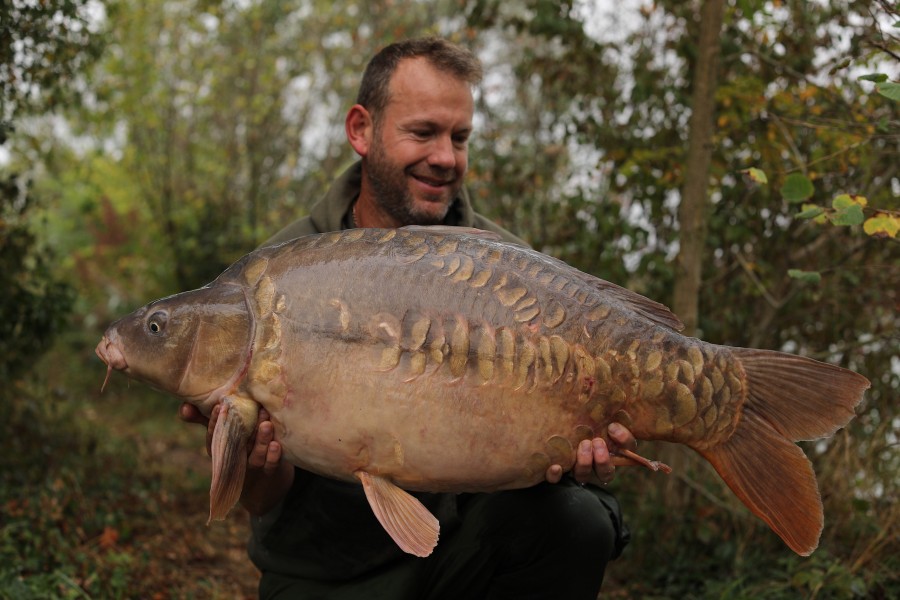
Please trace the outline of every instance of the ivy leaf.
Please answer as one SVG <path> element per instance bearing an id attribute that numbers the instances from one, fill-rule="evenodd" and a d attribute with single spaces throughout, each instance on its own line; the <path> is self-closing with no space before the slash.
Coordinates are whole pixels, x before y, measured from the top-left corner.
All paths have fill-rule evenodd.
<path id="1" fill-rule="evenodd" d="M 747 168 L 749 169 L 742 170 L 741 173 L 747 174 L 753 182 L 759 184 L 763 185 L 768 183 L 767 177 L 764 171 L 760 169 L 756 168 Z"/>
<path id="2" fill-rule="evenodd" d="M 805 283 L 817 284 L 821 282 L 821 274 L 816 271 L 807 271 L 796 269 L 788 269 L 788 276 L 794 279 L 796 279 Z"/>
<path id="3" fill-rule="evenodd" d="M 803 174 L 795 173 L 787 176 L 784 183 L 781 188 L 780 192 L 785 200 L 790 203 L 799 203 L 811 197 L 814 192 L 814 187 L 811 181 Z"/>
<path id="4" fill-rule="evenodd" d="M 900 101 L 900 84 L 894 82 L 887 81 L 876 84 L 876 89 L 878 93 L 888 98 L 896 101 Z"/>
<path id="5" fill-rule="evenodd" d="M 900 229 L 900 217 L 890 215 L 883 213 L 879 213 L 872 217 L 866 220 L 863 226 L 864 231 L 869 235 L 875 237 L 887 237 L 896 238 Z"/>
<path id="6" fill-rule="evenodd" d="M 888 76 L 883 73 L 873 73 L 860 76 L 856 79 L 861 80 L 870 81 L 878 83 L 883 82 L 888 80 Z"/>
<path id="7" fill-rule="evenodd" d="M 820 216 L 825 213 L 825 209 L 819 206 L 815 205 L 810 205 L 804 204 L 801 212 L 796 215 L 797 218 L 804 219 L 814 219 Z"/>

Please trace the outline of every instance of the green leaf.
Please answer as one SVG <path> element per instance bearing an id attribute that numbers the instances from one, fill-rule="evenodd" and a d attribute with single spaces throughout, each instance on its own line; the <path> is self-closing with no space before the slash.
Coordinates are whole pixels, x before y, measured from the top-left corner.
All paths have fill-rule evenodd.
<path id="1" fill-rule="evenodd" d="M 876 89 L 878 93 L 888 98 L 896 101 L 900 101 L 900 84 L 893 82 L 886 81 L 877 84 Z"/>
<path id="2" fill-rule="evenodd" d="M 854 205 L 858 205 L 864 208 L 867 204 L 867 199 L 865 196 L 846 194 L 840 194 L 833 199 L 832 203 L 832 207 L 837 210 L 848 208 Z"/>
<path id="3" fill-rule="evenodd" d="M 768 182 L 767 176 L 763 170 L 756 168 L 747 168 L 749 169 L 742 170 L 741 173 L 747 174 L 754 183 L 761 184 L 767 184 Z"/>
<path id="4" fill-rule="evenodd" d="M 817 284 L 821 282 L 821 274 L 816 271 L 807 271 L 796 269 L 788 269 L 788 276 L 794 279 L 796 279 L 805 283 Z"/>
<path id="5" fill-rule="evenodd" d="M 799 203 L 811 197 L 814 192 L 814 187 L 811 181 L 803 174 L 795 173 L 787 176 L 783 185 L 780 191 L 784 199 L 790 203 Z"/>
<path id="6" fill-rule="evenodd" d="M 888 76 L 883 73 L 872 73 L 860 76 L 856 79 L 861 80 L 870 81 L 880 83 L 888 80 Z"/>
<path id="7" fill-rule="evenodd" d="M 796 215 L 797 218 L 804 219 L 813 219 L 825 213 L 825 209 L 821 207 L 814 205 L 810 205 L 809 207 L 805 207 L 801 212 Z"/>
<path id="8" fill-rule="evenodd" d="M 861 206 L 857 204 L 852 205 L 838 210 L 830 217 L 833 224 L 837 226 L 849 226 L 862 224 L 865 220 L 864 214 Z"/>

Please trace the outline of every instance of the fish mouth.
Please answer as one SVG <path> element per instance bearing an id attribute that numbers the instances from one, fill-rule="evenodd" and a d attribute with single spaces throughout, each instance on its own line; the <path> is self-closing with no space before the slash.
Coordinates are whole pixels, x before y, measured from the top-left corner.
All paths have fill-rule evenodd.
<path id="1" fill-rule="evenodd" d="M 117 342 L 117 337 L 113 331 L 107 334 L 109 335 L 104 335 L 95 349 L 95 353 L 107 366 L 107 373 L 101 388 L 101 393 L 103 392 L 109 379 L 111 372 L 114 370 L 125 371 L 128 367 L 127 361 Z"/>

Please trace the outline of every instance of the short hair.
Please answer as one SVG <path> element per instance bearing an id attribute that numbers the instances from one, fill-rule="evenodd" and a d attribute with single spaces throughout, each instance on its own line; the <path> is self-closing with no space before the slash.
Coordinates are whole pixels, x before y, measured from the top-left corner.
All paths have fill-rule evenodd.
<path id="1" fill-rule="evenodd" d="M 378 122 L 380 113 L 384 110 L 389 101 L 389 87 L 391 79 L 401 61 L 421 57 L 426 59 L 434 68 L 475 86 L 482 80 L 483 70 L 480 62 L 471 51 L 440 37 L 429 37 L 410 39 L 396 42 L 382 49 L 369 62 L 364 72 L 358 93 L 356 103 L 367 109 L 373 116 L 373 120 Z"/>

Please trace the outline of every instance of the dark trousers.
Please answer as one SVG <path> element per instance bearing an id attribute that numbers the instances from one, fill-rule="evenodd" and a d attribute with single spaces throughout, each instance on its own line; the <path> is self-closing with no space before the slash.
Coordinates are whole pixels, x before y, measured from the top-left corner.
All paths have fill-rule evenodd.
<path id="1" fill-rule="evenodd" d="M 628 539 L 615 498 L 603 490 L 589 486 L 584 487 L 568 480 L 558 484 L 542 484 L 528 489 L 488 494 L 460 495 L 459 500 L 460 522 L 455 529 L 442 536 L 432 556 L 425 559 L 409 556 L 352 580 L 326 582 L 295 579 L 264 571 L 260 586 L 260 597 L 264 599 L 331 600 L 442 600 L 458 599 L 515 600 L 541 599 L 594 600 L 599 592 L 607 563 L 618 555 Z"/>

